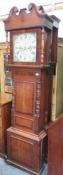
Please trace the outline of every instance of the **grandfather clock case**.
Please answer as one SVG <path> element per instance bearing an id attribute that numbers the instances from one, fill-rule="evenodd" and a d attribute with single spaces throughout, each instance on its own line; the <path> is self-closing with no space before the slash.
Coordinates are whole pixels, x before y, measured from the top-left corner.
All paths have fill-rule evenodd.
<path id="1" fill-rule="evenodd" d="M 42 7 L 38 7 L 34 4 L 32 2 L 29 6 L 28 10 L 26 9 L 21 9 L 20 11 L 15 7 L 14 7 L 10 10 L 9 17 L 4 21 L 5 25 L 5 28 L 6 32 L 10 32 L 10 47 L 11 63 L 7 65 L 12 68 L 12 125 L 7 131 L 7 161 L 20 167 L 25 169 L 33 174 L 40 174 L 43 168 L 43 163 L 45 156 L 45 147 L 46 139 L 47 135 L 44 128 L 51 120 L 51 99 L 52 81 L 52 77 L 55 72 L 56 62 L 57 61 L 52 58 L 52 41 L 53 27 L 55 24 L 54 21 L 56 21 L 57 27 L 55 26 L 55 31 L 57 31 L 58 27 L 58 19 L 53 19 L 53 17 L 50 17 L 44 13 L 44 11 Z M 54 50 L 56 48 L 53 48 L 53 52 Z M 57 47 L 57 42 L 56 45 Z"/>

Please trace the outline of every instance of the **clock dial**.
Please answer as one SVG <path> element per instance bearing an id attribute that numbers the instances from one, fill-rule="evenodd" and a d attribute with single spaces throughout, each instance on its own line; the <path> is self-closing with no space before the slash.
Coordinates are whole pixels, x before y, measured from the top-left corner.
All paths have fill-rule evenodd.
<path id="1" fill-rule="evenodd" d="M 36 62 L 36 33 L 34 32 L 30 33 L 26 33 L 18 34 L 17 36 L 17 34 L 13 36 L 13 61 L 18 62 Z"/>

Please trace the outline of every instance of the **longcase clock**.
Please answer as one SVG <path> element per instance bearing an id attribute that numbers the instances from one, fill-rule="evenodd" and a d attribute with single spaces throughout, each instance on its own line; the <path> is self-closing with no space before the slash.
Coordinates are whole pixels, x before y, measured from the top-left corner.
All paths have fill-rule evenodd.
<path id="1" fill-rule="evenodd" d="M 8 66 L 12 68 L 12 121 L 12 125 L 7 131 L 7 161 L 12 163 L 25 169 L 28 171 L 38 175 L 42 171 L 43 167 L 43 163 L 45 155 L 45 153 L 46 145 L 45 147 L 46 139 L 47 135 L 44 129 L 45 125 L 49 125 L 47 123 L 51 121 L 50 114 L 50 109 L 49 109 L 51 101 L 51 94 L 49 99 L 49 89 L 51 88 L 51 84 L 50 81 L 54 72 L 51 65 L 52 60 L 51 56 L 52 46 L 52 35 L 53 23 L 53 19 L 44 13 L 44 11 L 42 7 L 36 7 L 36 5 L 32 3 L 31 3 L 28 10 L 26 9 L 21 9 L 20 11 L 15 7 L 11 9 L 8 19 L 7 18 L 4 22 L 5 24 L 5 28 L 6 32 L 10 32 L 10 46 L 11 64 Z M 51 71 L 51 76 L 50 73 L 50 69 Z"/>

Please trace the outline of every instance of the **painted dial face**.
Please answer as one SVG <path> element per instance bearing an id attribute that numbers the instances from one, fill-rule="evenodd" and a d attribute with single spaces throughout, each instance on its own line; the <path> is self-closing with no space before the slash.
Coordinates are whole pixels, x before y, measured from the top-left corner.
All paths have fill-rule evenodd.
<path id="1" fill-rule="evenodd" d="M 13 36 L 13 61 L 16 62 L 36 62 L 36 32 L 32 32 L 30 33 L 26 33 L 18 34 L 17 36 L 17 34 Z"/>

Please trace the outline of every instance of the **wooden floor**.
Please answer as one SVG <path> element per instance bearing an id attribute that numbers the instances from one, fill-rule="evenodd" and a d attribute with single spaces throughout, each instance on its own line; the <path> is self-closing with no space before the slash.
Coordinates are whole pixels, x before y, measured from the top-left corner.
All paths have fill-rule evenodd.
<path id="1" fill-rule="evenodd" d="M 0 158 L 0 175 L 32 175 L 28 173 L 24 171 L 22 171 L 22 170 L 10 165 L 6 163 L 4 159 Z M 45 164 L 45 166 L 44 170 L 41 175 L 47 175 L 48 174 L 47 171 L 47 164 Z"/>

